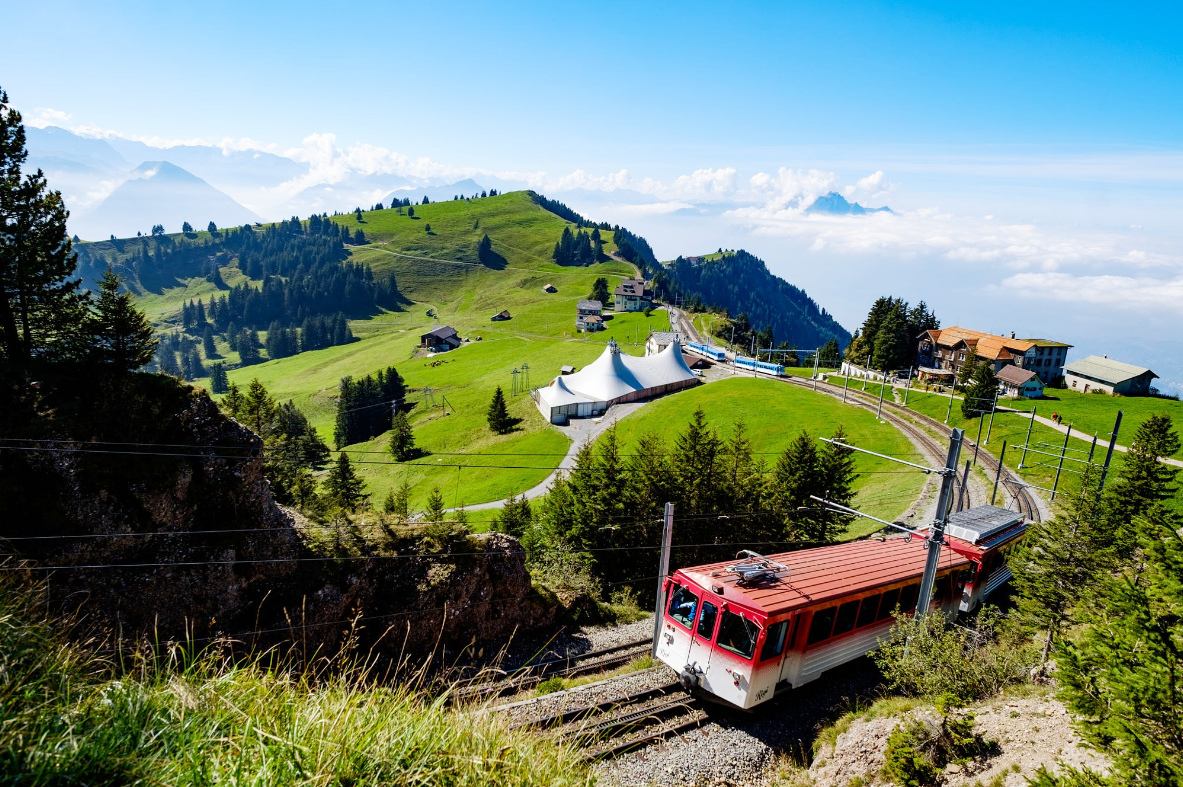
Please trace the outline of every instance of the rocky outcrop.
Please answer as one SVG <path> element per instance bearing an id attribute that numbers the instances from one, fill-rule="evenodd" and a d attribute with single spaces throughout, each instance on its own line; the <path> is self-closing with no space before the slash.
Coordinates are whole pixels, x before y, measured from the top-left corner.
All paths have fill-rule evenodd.
<path id="1" fill-rule="evenodd" d="M 940 781 L 946 787 L 969 787 L 976 784 L 996 784 L 1011 787 L 1025 786 L 1041 766 L 1056 772 L 1064 765 L 1107 773 L 1109 765 L 1106 759 L 1083 745 L 1071 725 L 1071 718 L 1064 706 L 1052 697 L 1018 698 L 1000 697 L 967 710 L 975 719 L 975 731 L 984 738 L 997 743 L 995 752 L 986 759 L 948 766 Z M 940 716 L 930 706 L 894 716 L 854 720 L 847 731 L 838 735 L 834 745 L 823 747 L 817 754 L 808 772 L 817 787 L 843 787 L 855 783 L 876 783 L 884 764 L 888 738 L 896 727 L 914 718 L 922 718 L 938 725 Z"/>
<path id="2" fill-rule="evenodd" d="M 234 639 L 251 647 L 292 644 L 309 653 L 331 654 L 352 629 L 362 641 L 415 657 L 441 645 L 453 648 L 554 622 L 554 608 L 533 592 L 523 550 L 514 539 L 497 533 L 457 538 L 447 552 L 427 553 L 416 538 L 386 539 L 379 545 L 354 540 L 347 551 L 314 550 L 305 535 L 314 529 L 297 514 L 276 504 L 265 478 L 259 437 L 223 414 L 207 396 L 165 378 L 139 374 L 112 390 L 100 387 L 93 401 L 67 397 L 60 383 L 16 402 L 29 409 L 24 451 L 0 451 L 0 538 L 10 539 L 14 561 L 26 561 L 28 580 L 46 579 L 51 602 L 78 614 L 86 634 L 124 642 Z M 20 436 L 21 423 L 7 419 L 1 423 L 10 438 Z"/>

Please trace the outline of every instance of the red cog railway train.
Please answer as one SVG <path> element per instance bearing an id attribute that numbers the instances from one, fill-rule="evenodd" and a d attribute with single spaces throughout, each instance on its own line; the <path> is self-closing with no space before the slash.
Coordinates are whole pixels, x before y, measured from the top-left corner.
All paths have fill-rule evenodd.
<path id="1" fill-rule="evenodd" d="M 872 651 L 894 622 L 892 611 L 915 609 L 926 556 L 925 540 L 909 535 L 859 541 L 768 556 L 744 552 L 734 561 L 678 569 L 664 584 L 665 612 L 656 645 L 657 658 L 678 672 L 684 688 L 698 696 L 746 710 L 820 677 L 826 671 Z M 950 516 L 930 606 L 952 614 L 971 611 L 1011 576 L 1004 557 L 1028 527 L 1021 513 L 986 505 Z"/>

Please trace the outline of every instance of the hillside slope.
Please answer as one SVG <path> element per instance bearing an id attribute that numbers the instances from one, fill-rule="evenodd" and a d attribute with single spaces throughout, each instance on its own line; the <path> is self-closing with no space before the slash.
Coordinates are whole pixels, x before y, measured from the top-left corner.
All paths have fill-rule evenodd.
<path id="1" fill-rule="evenodd" d="M 762 260 L 743 250 L 687 259 L 681 256 L 654 276 L 655 284 L 668 292 L 680 294 L 685 301 L 697 300 L 708 307 L 727 310 L 732 317 L 746 312 L 750 323 L 757 330 L 771 324 L 776 344 L 786 342 L 804 350 L 819 347 L 834 337 L 843 348 L 851 340 L 851 334 L 801 289 L 772 274 Z"/>

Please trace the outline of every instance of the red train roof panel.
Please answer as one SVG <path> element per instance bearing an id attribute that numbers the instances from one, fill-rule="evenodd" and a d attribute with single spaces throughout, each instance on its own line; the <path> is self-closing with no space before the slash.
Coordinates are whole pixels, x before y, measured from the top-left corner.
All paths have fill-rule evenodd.
<path id="1" fill-rule="evenodd" d="M 892 537 L 885 541 L 867 540 L 765 556 L 787 567 L 790 572 L 740 586 L 738 574 L 724 572 L 727 567 L 736 564 L 736 560 L 684 568 L 678 572 L 706 590 L 722 585 L 724 599 L 770 616 L 776 615 L 909 579 L 920 579 L 927 554 L 920 539 Z M 946 547 L 940 553 L 939 571 L 971 564 L 967 558 Z"/>

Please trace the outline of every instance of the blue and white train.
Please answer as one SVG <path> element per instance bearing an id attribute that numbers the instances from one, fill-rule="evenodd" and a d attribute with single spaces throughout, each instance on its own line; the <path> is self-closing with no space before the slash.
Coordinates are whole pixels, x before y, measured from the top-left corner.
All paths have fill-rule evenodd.
<path id="1" fill-rule="evenodd" d="M 742 356 L 737 355 L 734 362 L 736 366 L 740 368 L 753 370 L 758 373 L 765 374 L 770 376 L 781 377 L 785 375 L 785 367 L 780 364 L 765 362 Z"/>
<path id="2" fill-rule="evenodd" d="M 688 351 L 707 358 L 713 361 L 720 362 L 726 361 L 726 352 L 721 348 L 703 343 L 689 342 L 685 346 Z"/>

